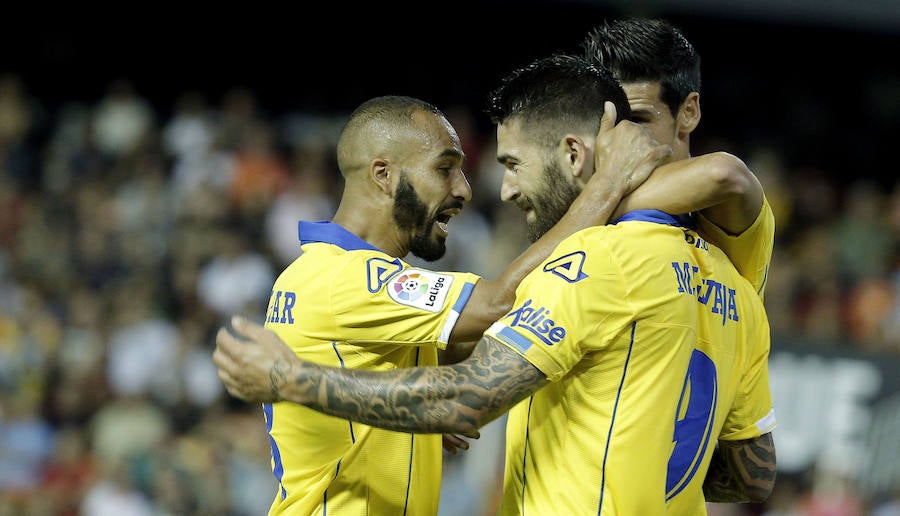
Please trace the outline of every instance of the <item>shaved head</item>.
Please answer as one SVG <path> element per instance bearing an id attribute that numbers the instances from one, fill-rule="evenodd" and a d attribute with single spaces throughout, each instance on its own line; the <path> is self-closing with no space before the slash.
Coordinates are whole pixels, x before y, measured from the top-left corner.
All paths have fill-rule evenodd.
<path id="1" fill-rule="evenodd" d="M 395 256 L 402 256 L 410 252 L 426 260 L 435 260 L 444 254 L 448 222 L 471 197 L 471 190 L 462 168 L 465 158 L 459 136 L 444 114 L 432 104 L 408 96 L 383 96 L 368 100 L 355 109 L 343 129 L 337 143 L 338 166 L 345 181 L 343 197 L 335 220 L 357 230 L 356 234 L 375 239 Z"/>
<path id="2" fill-rule="evenodd" d="M 355 109 L 342 131 L 337 144 L 338 166 L 345 179 L 351 176 L 357 171 L 365 168 L 375 158 L 391 158 L 407 150 L 407 135 L 413 135 L 415 125 L 414 114 L 421 112 L 428 112 L 443 119 L 443 113 L 430 103 L 412 97 L 402 96 L 383 96 L 368 100 Z"/>

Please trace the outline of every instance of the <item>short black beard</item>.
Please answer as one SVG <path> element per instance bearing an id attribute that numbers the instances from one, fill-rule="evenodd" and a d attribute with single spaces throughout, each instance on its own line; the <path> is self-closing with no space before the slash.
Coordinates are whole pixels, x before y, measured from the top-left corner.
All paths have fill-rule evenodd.
<path id="1" fill-rule="evenodd" d="M 405 172 L 401 172 L 401 176 L 397 188 L 394 201 L 393 218 L 398 227 L 411 235 L 409 245 L 409 252 L 426 261 L 434 261 L 443 257 L 446 251 L 446 243 L 444 238 L 432 236 L 432 230 L 436 220 L 428 217 L 428 208 L 421 200 L 416 191 L 409 181 Z"/>
<path id="2" fill-rule="evenodd" d="M 529 197 L 535 213 L 535 221 L 528 223 L 527 236 L 530 242 L 535 242 L 548 231 L 561 219 L 580 192 L 578 186 L 563 179 L 563 172 L 557 163 L 551 162 L 544 170 L 538 194 Z"/>

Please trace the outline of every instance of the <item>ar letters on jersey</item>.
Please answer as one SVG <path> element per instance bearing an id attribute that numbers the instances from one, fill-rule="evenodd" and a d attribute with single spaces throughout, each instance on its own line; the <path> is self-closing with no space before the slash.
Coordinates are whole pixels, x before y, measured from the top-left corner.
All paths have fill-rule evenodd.
<path id="1" fill-rule="evenodd" d="M 436 313 L 442 310 L 454 276 L 441 274 L 420 269 L 411 268 L 402 271 L 387 281 L 386 287 L 388 295 L 397 303 L 425 310 Z"/>

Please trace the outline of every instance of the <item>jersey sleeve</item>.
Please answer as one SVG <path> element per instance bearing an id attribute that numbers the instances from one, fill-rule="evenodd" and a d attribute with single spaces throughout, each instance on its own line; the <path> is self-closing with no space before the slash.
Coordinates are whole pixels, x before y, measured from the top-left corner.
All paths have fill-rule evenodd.
<path id="1" fill-rule="evenodd" d="M 388 261 L 376 255 L 352 260 L 343 268 L 342 279 L 333 283 L 330 299 L 335 326 L 341 340 L 349 342 L 378 342 L 415 345 L 433 345 L 443 350 L 446 346 L 450 335 L 480 276 L 471 273 L 439 272 L 412 267 L 398 259 Z"/>
<path id="2" fill-rule="evenodd" d="M 724 251 L 740 274 L 751 283 L 761 298 L 763 298 L 766 284 L 768 269 L 771 261 L 774 244 L 775 222 L 773 210 L 764 196 L 762 207 L 759 214 L 753 224 L 743 232 L 737 235 L 730 235 L 699 213 L 697 219 L 699 232 L 708 240 Z"/>
<path id="3" fill-rule="evenodd" d="M 742 380 L 735 400 L 720 433 L 719 440 L 739 440 L 756 438 L 773 430 L 776 423 L 769 384 L 768 364 L 769 352 L 769 345 L 759 346 L 759 351 L 753 358 Z"/>
<path id="4" fill-rule="evenodd" d="M 561 243 L 546 261 L 526 276 L 518 287 L 512 311 L 491 326 L 485 333 L 513 349 L 543 372 L 550 381 L 557 381 L 563 377 L 589 352 L 604 348 L 631 320 L 634 314 L 625 301 L 625 289 L 611 255 L 603 245 L 593 244 L 593 251 L 586 251 L 577 233 Z"/>

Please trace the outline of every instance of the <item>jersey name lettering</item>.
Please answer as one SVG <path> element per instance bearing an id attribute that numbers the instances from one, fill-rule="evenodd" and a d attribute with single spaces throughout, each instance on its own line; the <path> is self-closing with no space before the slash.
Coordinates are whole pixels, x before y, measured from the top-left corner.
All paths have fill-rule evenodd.
<path id="1" fill-rule="evenodd" d="M 271 296 L 269 306 L 267 321 L 272 323 L 291 324 L 295 322 L 292 314 L 292 310 L 296 302 L 296 293 L 289 291 L 274 291 Z M 283 299 L 283 307 L 282 304 L 282 297 Z"/>
<path id="2" fill-rule="evenodd" d="M 676 285 L 679 293 L 695 296 L 698 302 L 710 308 L 711 313 L 721 316 L 723 326 L 728 321 L 739 321 L 736 299 L 736 291 L 723 283 L 712 279 L 698 277 L 699 267 L 686 262 L 671 262 L 674 270 L 676 279 Z"/>

